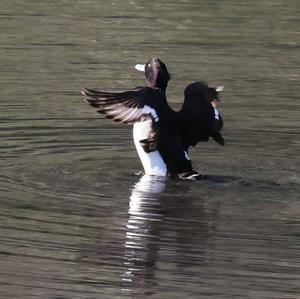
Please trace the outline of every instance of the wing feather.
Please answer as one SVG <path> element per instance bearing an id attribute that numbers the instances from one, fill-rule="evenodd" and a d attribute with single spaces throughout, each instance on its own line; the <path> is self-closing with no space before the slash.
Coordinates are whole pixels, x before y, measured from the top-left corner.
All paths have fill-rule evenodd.
<path id="1" fill-rule="evenodd" d="M 123 92 L 104 92 L 99 90 L 86 88 L 82 93 L 86 101 L 93 107 L 97 108 L 98 112 L 103 114 L 108 118 L 124 123 L 132 123 L 152 117 L 157 122 L 159 118 L 158 116 L 163 108 L 163 107 L 166 102 L 165 97 L 159 89 L 155 89 L 148 87 L 138 87 L 131 90 Z"/>
<path id="2" fill-rule="evenodd" d="M 215 114 L 214 109 L 212 105 L 209 100 L 208 93 L 208 87 L 206 83 L 198 81 L 200 82 L 194 82 L 188 85 L 185 90 L 185 97 L 184 102 L 182 108 L 180 112 L 182 120 L 183 125 L 182 132 L 182 136 L 184 147 L 187 148 L 190 146 L 195 146 L 199 142 L 204 141 L 208 141 L 209 137 L 214 138 L 216 142 L 221 143 L 219 144 L 224 145 L 224 140 L 219 132 L 221 128 L 217 128 L 215 124 Z"/>

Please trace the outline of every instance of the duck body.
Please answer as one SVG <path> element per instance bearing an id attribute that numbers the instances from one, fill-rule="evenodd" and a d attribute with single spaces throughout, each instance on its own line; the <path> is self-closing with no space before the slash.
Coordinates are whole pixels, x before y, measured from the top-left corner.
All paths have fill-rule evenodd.
<path id="1" fill-rule="evenodd" d="M 152 124 L 150 120 L 145 121 L 139 122 L 134 123 L 133 128 L 133 137 L 135 146 L 140 159 L 144 169 L 146 175 L 162 176 L 166 176 L 168 172 L 167 165 L 163 159 L 161 155 L 157 149 L 155 144 L 151 145 L 148 139 L 153 133 Z M 148 146 L 148 149 L 145 149 L 145 146 Z M 147 142 L 148 144 L 143 143 L 143 141 Z M 151 151 L 152 147 L 154 150 Z"/>
<path id="2" fill-rule="evenodd" d="M 197 82 L 193 82 L 190 87 L 186 89 L 185 99 L 182 110 L 177 112 L 171 109 L 167 102 L 166 95 L 166 90 L 170 76 L 165 65 L 157 58 L 151 58 L 143 67 L 148 87 L 137 87 L 127 91 L 118 93 L 112 92 L 105 92 L 94 89 L 85 89 L 82 93 L 89 104 L 107 117 L 119 122 L 124 123 L 133 124 L 133 137 L 135 146 L 146 175 L 164 176 L 169 175 L 195 179 L 200 175 L 192 169 L 192 164 L 187 154 L 188 148 L 197 144 L 197 142 L 207 140 L 211 134 L 212 128 L 210 118 L 215 116 L 214 109 L 207 99 L 207 94 L 202 91 L 208 89 L 207 85 Z M 199 102 L 201 107 L 207 107 L 207 112 L 197 108 L 197 92 L 201 92 L 202 98 Z"/>

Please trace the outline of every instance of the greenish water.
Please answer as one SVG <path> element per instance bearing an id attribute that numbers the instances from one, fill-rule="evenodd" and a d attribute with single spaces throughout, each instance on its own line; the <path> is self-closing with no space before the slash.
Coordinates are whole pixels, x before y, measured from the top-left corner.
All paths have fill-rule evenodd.
<path id="1" fill-rule="evenodd" d="M 299 142 L 300 6 L 298 1 L 267 0 L 263 1 L 135 1 L 0 1 L 0 291 L 0 298 L 265 298 L 299 298 L 299 195 L 300 187 Z M 204 79 L 213 85 L 225 85 L 221 110 L 225 122 L 224 135 L 227 146 L 221 147 L 211 141 L 199 145 L 191 151 L 194 168 L 212 176 L 214 180 L 199 182 L 152 180 L 136 175 L 142 168 L 133 144 L 131 127 L 117 124 L 103 118 L 82 101 L 80 91 L 84 86 L 112 90 L 122 90 L 144 84 L 144 78 L 132 68 L 137 63 L 143 63 L 151 56 L 158 56 L 166 63 L 173 77 L 168 88 L 168 98 L 174 110 L 181 106 L 184 88 L 190 81 Z"/>

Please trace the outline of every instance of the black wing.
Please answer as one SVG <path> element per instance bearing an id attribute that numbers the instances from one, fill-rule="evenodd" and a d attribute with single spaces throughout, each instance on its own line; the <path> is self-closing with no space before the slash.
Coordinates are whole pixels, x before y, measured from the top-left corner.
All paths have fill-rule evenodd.
<path id="1" fill-rule="evenodd" d="M 159 117 L 165 105 L 166 101 L 164 96 L 160 90 L 147 87 L 136 87 L 138 88 L 123 92 L 105 92 L 93 89 L 85 89 L 82 93 L 89 104 L 94 107 L 97 108 L 99 113 L 105 114 L 106 117 L 122 123 L 133 123 L 138 121 L 142 121 L 146 119 L 152 118 L 155 122 L 159 121 Z"/>
<path id="2" fill-rule="evenodd" d="M 182 137 L 184 148 L 187 150 L 189 146 L 195 146 L 199 142 L 204 141 L 208 141 L 209 137 L 215 138 L 214 140 L 224 146 L 224 140 L 220 132 L 220 127 L 216 125 L 215 112 L 213 107 L 208 98 L 208 85 L 204 82 L 193 82 L 186 87 L 185 92 L 185 97 L 183 105 L 180 113 L 182 121 Z"/>

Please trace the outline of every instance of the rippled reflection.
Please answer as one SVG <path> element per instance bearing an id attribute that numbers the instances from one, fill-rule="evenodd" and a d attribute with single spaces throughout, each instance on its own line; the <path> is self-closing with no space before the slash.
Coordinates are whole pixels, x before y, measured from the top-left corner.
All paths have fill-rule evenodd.
<path id="1" fill-rule="evenodd" d="M 157 272 L 164 271 L 170 271 L 175 275 L 182 274 L 189 278 L 193 277 L 194 266 L 199 266 L 204 267 L 208 265 L 210 259 L 207 254 L 207 242 L 209 238 L 215 230 L 215 223 L 218 213 L 218 206 L 215 206 L 208 215 L 201 203 L 201 198 L 192 196 L 182 197 L 176 197 L 175 195 L 178 190 L 174 189 L 174 184 L 163 177 L 144 176 L 135 184 L 131 193 L 128 212 L 128 221 L 126 228 L 124 262 L 124 272 L 122 275 L 122 279 L 124 286 L 123 291 L 132 294 L 145 296 L 154 293 L 159 283 Z M 182 191 L 188 193 L 189 189 L 189 185 L 178 186 Z M 169 193 L 169 197 L 164 195 Z"/>
<path id="2" fill-rule="evenodd" d="M 134 185 L 130 198 L 128 213 L 128 219 L 125 242 L 125 251 L 124 260 L 125 270 L 122 279 L 127 288 L 124 288 L 124 291 L 132 292 L 131 288 L 137 287 L 140 291 L 145 290 L 144 295 L 151 294 L 151 285 L 153 282 L 155 267 L 157 260 L 160 223 L 164 220 L 162 205 L 160 199 L 160 195 L 166 186 L 166 178 L 162 177 L 156 177 L 144 175 L 139 182 Z"/>

